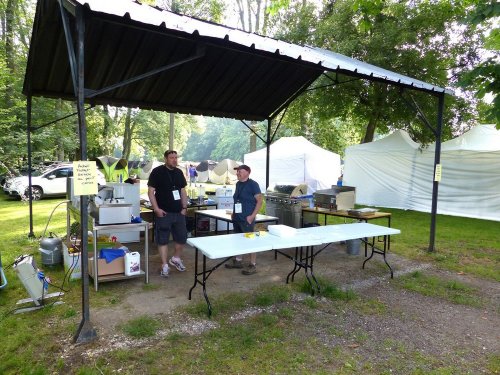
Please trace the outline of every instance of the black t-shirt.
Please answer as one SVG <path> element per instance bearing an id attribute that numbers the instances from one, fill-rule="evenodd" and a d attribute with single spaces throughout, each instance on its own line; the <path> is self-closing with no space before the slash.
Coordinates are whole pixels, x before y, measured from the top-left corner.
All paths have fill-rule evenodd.
<path id="1" fill-rule="evenodd" d="M 183 173 L 179 168 L 175 168 L 172 170 L 168 169 L 164 164 L 153 169 L 149 177 L 148 186 L 155 188 L 155 197 L 159 207 L 160 208 L 167 212 L 180 212 L 182 209 L 182 199 L 174 200 L 173 191 L 178 190 L 180 197 L 181 189 L 186 187 L 187 183 Z"/>

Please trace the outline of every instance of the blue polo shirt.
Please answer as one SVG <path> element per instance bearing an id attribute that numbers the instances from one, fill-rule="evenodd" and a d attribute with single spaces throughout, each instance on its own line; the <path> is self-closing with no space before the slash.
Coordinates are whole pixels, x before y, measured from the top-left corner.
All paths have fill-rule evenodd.
<path id="1" fill-rule="evenodd" d="M 242 203 L 242 213 L 235 213 L 233 217 L 233 221 L 237 221 L 242 222 L 246 221 L 246 217 L 252 214 L 256 206 L 257 200 L 256 202 L 255 195 L 262 193 L 257 182 L 251 179 L 246 180 L 248 181 L 243 182 L 237 181 L 236 187 L 234 195 L 233 194 L 234 203 Z"/>

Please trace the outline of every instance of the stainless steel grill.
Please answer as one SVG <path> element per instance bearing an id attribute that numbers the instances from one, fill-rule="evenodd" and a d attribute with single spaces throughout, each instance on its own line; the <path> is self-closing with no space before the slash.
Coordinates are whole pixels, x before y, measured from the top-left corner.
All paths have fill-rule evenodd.
<path id="1" fill-rule="evenodd" d="M 330 189 L 318 190 L 313 194 L 314 198 L 314 202 L 316 207 L 325 208 L 333 211 L 342 210 L 346 210 L 354 208 L 355 202 L 355 187 L 345 186 L 337 186 L 333 185 Z"/>
<path id="2" fill-rule="evenodd" d="M 301 212 L 302 206 L 309 206 L 308 200 L 299 198 L 307 194 L 307 185 L 303 184 L 298 185 L 276 185 L 273 189 L 266 191 L 266 214 L 272 216 L 279 217 L 279 223 L 300 229 L 301 223 Z"/>

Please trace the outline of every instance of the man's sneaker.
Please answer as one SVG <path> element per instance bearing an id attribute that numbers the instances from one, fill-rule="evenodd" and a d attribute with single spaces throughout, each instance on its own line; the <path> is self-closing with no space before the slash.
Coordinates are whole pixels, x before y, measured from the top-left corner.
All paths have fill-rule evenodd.
<path id="1" fill-rule="evenodd" d="M 173 256 L 169 261 L 169 264 L 175 267 L 178 271 L 183 272 L 187 269 L 186 268 L 183 264 L 182 260 L 180 258 L 175 260 Z"/>
<path id="2" fill-rule="evenodd" d="M 233 258 L 231 262 L 225 264 L 225 267 L 229 269 L 241 269 L 243 268 L 243 264 L 242 260 L 238 260 Z"/>
<path id="3" fill-rule="evenodd" d="M 160 276 L 164 277 L 168 277 L 169 275 L 169 268 L 167 264 L 165 264 L 165 266 L 164 264 L 160 273 Z"/>
<path id="4" fill-rule="evenodd" d="M 257 273 L 256 265 L 252 264 L 247 265 L 242 271 L 242 274 L 245 275 L 251 275 Z"/>

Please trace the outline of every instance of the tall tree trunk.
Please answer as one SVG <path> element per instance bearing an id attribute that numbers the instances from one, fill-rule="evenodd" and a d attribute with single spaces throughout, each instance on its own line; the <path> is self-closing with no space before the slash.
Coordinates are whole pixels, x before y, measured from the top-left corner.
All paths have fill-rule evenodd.
<path id="1" fill-rule="evenodd" d="M 362 143 L 368 143 L 373 141 L 374 136 L 377 124 L 377 120 L 373 117 L 370 117 L 369 121 L 366 128 L 365 135 L 362 141 Z"/>
<path id="2" fill-rule="evenodd" d="M 243 30 L 246 30 L 245 13 L 244 7 L 243 0 L 237 0 L 238 10 L 239 17 L 242 27 Z"/>
<path id="3" fill-rule="evenodd" d="M 131 108 L 128 108 L 125 120 L 125 126 L 123 140 L 123 145 L 122 158 L 126 159 L 128 160 L 130 156 L 131 151 L 132 133 L 132 131 L 133 133 L 131 116 L 132 110 Z"/>
<path id="4" fill-rule="evenodd" d="M 250 128 L 254 131 L 250 133 L 250 141 L 249 148 L 250 146 L 249 152 L 253 152 L 256 151 L 257 143 L 257 138 L 254 132 L 256 131 L 256 122 L 254 121 L 252 121 L 250 125 Z"/>
<path id="5" fill-rule="evenodd" d="M 15 36 L 14 34 L 15 26 L 15 10 L 17 6 L 17 0 L 8 0 L 6 5 L 5 12 L 5 55 L 6 63 L 9 73 L 9 77 L 15 77 L 15 72 L 16 68 L 15 61 L 14 40 Z M 10 78 L 5 91 L 5 99 L 7 108 L 13 107 L 14 90 L 14 86 Z"/>
<path id="6" fill-rule="evenodd" d="M 55 160 L 62 161 L 63 161 L 65 156 L 64 145 L 62 137 L 58 137 L 57 142 L 57 147 L 56 151 Z M 55 104 L 56 108 L 57 117 L 61 117 L 62 111 L 63 113 L 63 104 L 61 99 L 58 99 Z"/>
<path id="7" fill-rule="evenodd" d="M 252 29 L 252 19 L 251 2 L 253 0 L 247 0 L 247 10 L 248 28 L 247 32 L 251 32 L 255 31 Z"/>
<path id="8" fill-rule="evenodd" d="M 104 105 L 103 108 L 104 116 L 102 116 L 103 124 L 103 133 L 102 131 L 103 139 L 105 140 L 101 146 L 100 145 L 101 149 L 103 155 L 110 155 L 112 150 L 110 150 L 110 143 L 105 141 L 110 138 L 110 133 L 112 126 L 113 121 L 111 117 L 109 105 Z"/>
<path id="9" fill-rule="evenodd" d="M 371 111 L 371 115 L 368 122 L 365 133 L 362 143 L 368 143 L 373 141 L 376 130 L 379 122 L 382 116 L 382 112 L 385 105 L 385 99 L 387 95 L 387 85 L 383 85 L 375 83 L 374 85 L 374 89 L 372 94 L 373 100 L 370 100 Z"/>

